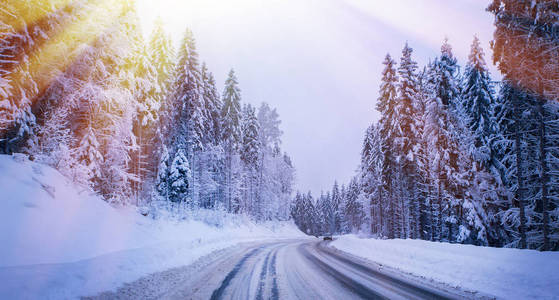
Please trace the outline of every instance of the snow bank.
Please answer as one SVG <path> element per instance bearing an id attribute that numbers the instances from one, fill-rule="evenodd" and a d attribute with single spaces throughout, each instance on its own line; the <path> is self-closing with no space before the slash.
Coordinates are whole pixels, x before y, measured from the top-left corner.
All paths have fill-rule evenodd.
<path id="1" fill-rule="evenodd" d="M 180 221 L 161 219 L 155 220 L 141 215 L 132 208 L 114 208 L 95 195 L 75 186 L 53 168 L 32 162 L 21 156 L 0 155 L 0 299 L 36 298 L 73 298 L 84 295 L 91 295 L 101 291 L 114 289 L 126 282 L 130 282 L 148 274 L 191 263 L 198 258 L 211 252 L 243 242 L 265 239 L 303 237 L 302 233 L 291 223 L 254 224 L 246 219 L 238 218 L 236 222 L 226 222 L 219 228 L 207 225 L 203 222 L 190 220 Z"/>
<path id="2" fill-rule="evenodd" d="M 345 252 L 415 275 L 431 279 L 470 291 L 477 291 L 505 299 L 550 298 L 557 299 L 559 291 L 559 252 L 540 252 L 532 250 L 509 249 L 482 247 L 415 240 L 405 240 L 397 239 L 393 240 L 361 239 L 353 234 L 336 238 L 330 245 Z"/>

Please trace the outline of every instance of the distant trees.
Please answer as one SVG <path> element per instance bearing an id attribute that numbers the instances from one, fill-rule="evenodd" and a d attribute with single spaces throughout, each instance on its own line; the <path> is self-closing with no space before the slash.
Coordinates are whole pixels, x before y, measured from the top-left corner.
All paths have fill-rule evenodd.
<path id="1" fill-rule="evenodd" d="M 145 205 L 155 201 L 190 208 L 223 209 L 233 213 L 244 213 L 258 220 L 289 219 L 294 169 L 288 155 L 281 152 L 281 134 L 277 112 L 265 104 L 257 111 L 253 106 L 241 103 L 241 95 L 235 73 L 231 70 L 221 97 L 213 75 L 199 59 L 193 34 L 187 29 L 176 54 L 160 20 L 156 21 L 154 30 L 147 42 L 142 39 L 134 2 L 117 2 L 107 14 L 102 4 L 89 1 L 74 1 L 64 6 L 65 1 L 34 1 L 0 3 L 0 144 L 2 153 L 24 152 L 41 162 L 54 166 L 74 181 L 99 193 L 109 202 L 119 205 Z"/>

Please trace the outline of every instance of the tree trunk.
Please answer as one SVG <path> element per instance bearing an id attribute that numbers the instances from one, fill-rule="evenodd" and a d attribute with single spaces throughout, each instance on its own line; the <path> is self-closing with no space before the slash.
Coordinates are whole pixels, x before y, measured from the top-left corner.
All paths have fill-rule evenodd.
<path id="1" fill-rule="evenodd" d="M 434 235 L 435 231 L 433 217 L 434 213 L 433 208 L 431 194 L 431 183 L 427 181 L 427 185 L 428 189 L 426 201 L 428 201 L 427 205 L 428 205 L 430 231 L 430 240 L 433 241 L 435 240 L 435 236 Z"/>
<path id="2" fill-rule="evenodd" d="M 543 246 L 542 250 L 549 250 L 549 229 L 548 198 L 548 191 L 547 187 L 549 178 L 548 173 L 547 159 L 546 140 L 546 135 L 545 118 L 543 106 L 545 100 L 541 98 L 538 102 L 540 129 L 539 133 L 540 135 L 540 155 L 541 175 L 540 177 L 542 189 L 541 194 L 542 208 L 543 218 L 542 222 L 543 232 Z"/>
<path id="3" fill-rule="evenodd" d="M 395 235 L 394 228 L 395 228 L 394 223 L 395 216 L 394 205 L 393 194 L 392 187 L 391 178 L 389 178 L 388 188 L 389 196 L 389 202 L 390 200 L 389 207 L 390 210 L 389 215 L 389 237 L 390 239 L 394 239 Z"/>
<path id="4" fill-rule="evenodd" d="M 443 225 L 442 224 L 442 208 L 441 189 L 441 185 L 440 166 L 440 162 L 439 160 L 437 171 L 438 176 L 437 183 L 437 192 L 438 212 L 437 220 L 438 234 L 438 240 L 441 241 L 443 233 L 442 230 Z"/>
<path id="5" fill-rule="evenodd" d="M 524 184 L 522 162 L 521 150 L 520 143 L 520 126 L 521 112 L 518 107 L 519 105 L 518 100 L 516 100 L 517 107 L 516 111 L 515 130 L 515 147 L 516 161 L 517 175 L 516 173 L 517 181 L 517 189 L 515 195 L 519 206 L 520 216 L 520 223 L 519 227 L 520 237 L 520 248 L 523 249 L 527 248 L 526 242 L 526 238 L 525 225 L 526 227 L 525 205 L 523 191 L 524 193 Z"/>
<path id="6" fill-rule="evenodd" d="M 379 186 L 379 200 L 378 198 L 379 204 L 379 223 L 380 227 L 379 230 L 380 234 L 384 236 L 384 228 L 383 213 L 383 209 L 382 200 L 383 202 L 382 195 L 382 186 Z"/>

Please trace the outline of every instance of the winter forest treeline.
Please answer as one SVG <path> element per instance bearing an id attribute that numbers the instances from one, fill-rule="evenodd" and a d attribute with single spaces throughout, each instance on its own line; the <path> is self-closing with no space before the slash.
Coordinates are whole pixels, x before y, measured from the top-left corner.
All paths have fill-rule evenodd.
<path id="1" fill-rule="evenodd" d="M 177 51 L 159 21 L 148 40 L 143 40 L 134 1 L 88 1 L 34 0 L 30 1 L 3 1 L 0 5 L 0 153 L 22 152 L 35 160 L 53 166 L 75 182 L 100 194 L 110 203 L 121 205 L 146 205 L 155 203 L 192 209 L 203 208 L 246 214 L 258 220 L 289 219 L 294 169 L 288 155 L 281 151 L 280 121 L 276 110 L 264 103 L 257 108 L 241 102 L 241 93 L 234 71 L 230 71 L 221 96 L 212 74 L 200 60 L 192 33 L 187 29 Z"/>
<path id="2" fill-rule="evenodd" d="M 398 64 L 390 55 L 386 56 L 376 108 L 380 113 L 380 120 L 368 127 L 364 139 L 359 170 L 348 186 L 335 184 L 332 190 L 314 199 L 311 194 L 297 193 L 292 213 L 296 223 L 303 230 L 314 235 L 362 232 L 388 238 L 408 238 L 489 246 L 527 248 L 543 250 L 559 250 L 559 49 L 559 8 L 557 1 L 541 0 L 528 1 L 510 0 L 493 0 L 487 10 L 495 16 L 495 30 L 492 44 L 493 60 L 503 75 L 503 80 L 497 83 L 491 79 L 479 40 L 474 37 L 466 67 L 460 68 L 447 40 L 442 46 L 440 55 L 421 68 L 413 59 L 411 47 L 406 43 Z"/>
<path id="3" fill-rule="evenodd" d="M 398 61 L 386 55 L 378 99 L 373 99 L 381 119 L 366 130 L 358 173 L 347 185 L 335 186 L 315 199 L 310 193 L 291 196 L 295 170 L 288 155 L 282 152 L 279 114 L 265 103 L 256 108 L 242 102 L 239 82 L 231 70 L 221 93 L 210 70 L 199 59 L 193 34 L 187 30 L 177 50 L 159 22 L 148 39 L 144 41 L 133 1 L 50 0 L 6 1 L 0 2 L 0 153 L 24 153 L 32 159 L 52 166 L 76 183 L 101 195 L 106 201 L 119 205 L 181 207 L 191 210 L 201 208 L 245 214 L 259 220 L 293 218 L 298 226 L 310 235 L 362 232 L 388 238 L 410 238 L 502 247 L 559 250 L 559 8 L 556 0 L 491 0 L 487 10 L 495 17 L 492 59 L 504 77 L 499 83 L 491 79 L 481 45 L 475 37 L 465 67 L 460 67 L 449 43 L 444 41 L 440 55 L 421 68 L 414 60 L 412 47 L 406 44 Z"/>

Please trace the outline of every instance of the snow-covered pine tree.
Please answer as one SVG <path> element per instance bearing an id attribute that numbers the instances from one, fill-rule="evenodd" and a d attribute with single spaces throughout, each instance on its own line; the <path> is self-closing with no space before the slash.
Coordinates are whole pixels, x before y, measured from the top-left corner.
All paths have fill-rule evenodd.
<path id="1" fill-rule="evenodd" d="M 159 196 L 164 200 L 169 201 L 170 199 L 169 195 L 170 189 L 169 170 L 170 172 L 169 164 L 170 160 L 169 153 L 165 145 L 162 145 L 162 152 L 159 158 L 158 172 L 157 174 L 156 185 L 155 187 Z"/>
<path id="2" fill-rule="evenodd" d="M 190 200 L 190 195 L 189 190 L 192 177 L 188 161 L 183 149 L 179 149 L 175 154 L 170 167 L 169 172 L 168 180 L 169 194 L 169 200 L 176 203 L 181 203 L 185 202 L 188 205 L 193 204 Z"/>
<path id="3" fill-rule="evenodd" d="M 361 154 L 360 167 L 359 165 L 360 184 L 362 188 L 362 192 L 364 196 L 371 204 L 371 216 L 378 218 L 377 211 L 378 207 L 378 203 L 376 203 L 375 195 L 374 195 L 380 183 L 374 181 L 374 179 L 371 175 L 374 171 L 374 166 L 371 161 L 373 149 L 374 145 L 373 146 L 372 135 L 373 135 L 372 131 L 375 130 L 375 125 L 373 124 L 367 128 L 363 142 Z M 372 233 L 376 233 L 376 224 L 372 224 L 370 229 Z"/>
<path id="4" fill-rule="evenodd" d="M 153 83 L 157 86 L 152 92 L 151 96 L 163 107 L 167 99 L 173 71 L 174 55 L 174 51 L 171 39 L 164 30 L 161 18 L 157 18 L 154 24 L 154 28 L 150 36 L 148 49 L 149 55 L 149 62 L 156 71 L 156 82 Z"/>
<path id="5" fill-rule="evenodd" d="M 344 204 L 344 213 L 347 229 L 348 227 L 349 231 L 355 233 L 361 230 L 365 220 L 365 214 L 363 205 L 359 199 L 360 193 L 360 189 L 358 181 L 356 177 L 353 177 L 350 182 L 348 186 Z"/>
<path id="6" fill-rule="evenodd" d="M 320 218 L 320 213 L 318 207 L 315 202 L 310 191 L 304 199 L 304 203 L 303 208 L 305 212 L 307 212 L 307 225 L 310 230 L 310 234 L 317 236 L 321 234 L 321 228 L 322 221 Z"/>
<path id="7" fill-rule="evenodd" d="M 133 79 L 133 94 L 132 96 L 137 103 L 137 118 L 134 122 L 134 132 L 138 147 L 132 154 L 133 173 L 138 177 L 138 182 L 133 185 L 135 201 L 139 203 L 140 194 L 145 188 L 145 186 L 150 186 L 154 183 L 157 160 L 149 159 L 156 150 L 157 130 L 159 123 L 159 119 L 160 103 L 156 97 L 158 88 L 157 83 L 157 72 L 153 65 L 149 62 L 148 49 L 140 39 L 135 46 L 133 44 L 132 61 L 130 67 Z"/>
<path id="8" fill-rule="evenodd" d="M 362 193 L 369 203 L 371 210 L 370 214 L 371 222 L 371 233 L 381 235 L 385 234 L 384 216 L 383 203 L 385 200 L 383 196 L 382 176 L 383 156 L 379 131 L 377 126 L 374 124 L 368 127 L 366 132 L 361 155 L 361 159 L 360 170 L 361 180 L 360 184 Z"/>
<path id="9" fill-rule="evenodd" d="M 514 86 L 539 95 L 546 99 L 556 99 L 559 95 L 559 86 L 556 79 L 558 77 L 559 53 L 556 44 L 559 39 L 556 33 L 556 28 L 558 21 L 556 4 L 552 1 L 546 0 L 520 1 L 515 0 L 493 0 L 487 10 L 495 16 L 495 28 L 492 41 L 493 59 L 502 73 L 507 76 Z"/>
<path id="10" fill-rule="evenodd" d="M 221 186 L 223 182 L 223 150 L 221 142 L 220 130 L 221 122 L 221 111 L 222 105 L 220 97 L 217 91 L 212 73 L 208 70 L 205 64 L 202 64 L 201 70 L 202 84 L 201 96 L 205 115 L 204 118 L 204 133 L 202 136 L 202 141 L 203 149 L 196 152 L 196 175 L 195 177 L 200 205 L 206 208 L 214 207 L 218 199 L 222 199 L 223 197 Z"/>
<path id="11" fill-rule="evenodd" d="M 452 241 L 463 243 L 486 246 L 489 244 L 488 233 L 488 229 L 490 226 L 490 218 L 487 214 L 489 204 L 494 202 L 498 196 L 493 175 L 484 168 L 479 161 L 475 159 L 471 149 L 475 148 L 475 138 L 471 132 L 466 128 L 462 128 L 461 132 L 458 134 L 459 138 L 458 175 L 454 180 L 459 185 L 462 190 L 461 198 L 456 199 L 457 205 L 457 212 L 456 216 L 457 232 L 456 236 Z"/>
<path id="12" fill-rule="evenodd" d="M 549 201 L 548 205 L 549 215 L 549 245 L 548 249 L 556 251 L 559 250 L 559 240 L 558 236 L 559 230 L 559 173 L 555 170 L 559 170 L 559 139 L 556 138 L 559 136 L 559 104 L 555 101 L 547 101 L 543 107 L 544 113 L 544 120 L 546 127 L 546 134 L 547 148 L 548 175 L 549 177 L 547 182 L 549 189 L 548 188 Z"/>
<path id="13" fill-rule="evenodd" d="M 103 161 L 103 157 L 100 151 L 100 146 L 98 141 L 92 128 L 89 126 L 84 132 L 83 136 L 80 141 L 76 150 L 75 154 L 79 162 L 85 167 L 87 171 L 86 176 L 88 177 L 81 179 L 84 183 L 92 187 L 96 185 L 101 176 L 101 165 Z"/>
<path id="14" fill-rule="evenodd" d="M 186 29 L 178 51 L 178 61 L 174 73 L 174 78 L 172 86 L 172 98 L 169 109 L 171 113 L 173 126 L 172 133 L 174 139 L 173 146 L 174 151 L 178 151 L 178 147 L 186 149 L 188 157 L 192 157 L 194 149 L 202 149 L 202 137 L 204 129 L 204 117 L 201 90 L 203 85 L 195 42 L 192 32 Z"/>
<path id="15" fill-rule="evenodd" d="M 295 224 L 301 231 L 306 232 L 308 231 L 304 228 L 303 227 L 303 222 L 305 215 L 302 209 L 302 204 L 303 198 L 302 200 L 303 195 L 298 191 L 297 191 L 291 207 L 290 208 L 290 215 L 293 220 Z"/>
<path id="16" fill-rule="evenodd" d="M 260 132 L 260 140 L 263 146 L 271 151 L 274 147 L 280 143 L 281 139 L 282 132 L 279 127 L 280 123 L 279 116 L 276 110 L 271 108 L 266 102 L 263 102 L 259 108 L 258 113 L 258 117 Z"/>
<path id="17" fill-rule="evenodd" d="M 171 97 L 168 110 L 170 115 L 172 144 L 166 145 L 172 154 L 182 148 L 189 162 L 192 173 L 192 180 L 190 183 L 191 195 L 190 193 L 191 200 L 195 203 L 200 204 L 201 188 L 200 179 L 203 175 L 203 168 L 202 164 L 203 156 L 201 153 L 204 149 L 205 115 L 206 117 L 204 99 L 202 96 L 203 88 L 203 83 L 195 40 L 191 31 L 187 29 L 184 35 L 178 50 L 178 60 L 173 74 L 174 76 L 172 86 Z"/>
<path id="18" fill-rule="evenodd" d="M 0 76 L 3 93 L 0 94 L 0 152 L 7 153 L 18 152 L 23 146 L 32 133 L 31 131 L 36 121 L 36 117 L 32 111 L 33 99 L 40 90 L 32 73 L 31 66 L 34 54 L 29 52 L 37 38 L 34 31 L 44 33 L 44 29 L 38 24 L 32 24 L 28 19 L 34 3 L 26 2 L 14 5 L 9 3 L 3 4 L 7 6 L 0 10 Z M 45 7 L 37 7 L 38 10 Z"/>
<path id="19" fill-rule="evenodd" d="M 3 11 L 0 11 L 0 96 L 0 138 L 4 139 L 7 130 L 11 123 L 11 117 L 15 108 L 11 102 L 13 95 L 12 81 L 10 78 L 13 71 L 12 70 L 18 63 L 12 40 L 18 38 L 16 29 L 14 25 L 17 20 L 17 16 L 7 13 L 15 8 L 6 3 Z M 1 141 L 3 145 L 0 150 L 4 153 L 7 151 L 5 141 Z"/>
<path id="20" fill-rule="evenodd" d="M 231 212 L 233 208 L 233 202 L 238 192 L 236 179 L 234 174 L 240 170 L 235 170 L 235 161 L 238 160 L 238 153 L 241 140 L 241 130 L 240 126 L 241 116 L 241 109 L 240 105 L 241 97 L 240 91 L 235 73 L 231 70 L 225 83 L 225 88 L 223 94 L 223 105 L 221 113 L 221 121 L 222 119 L 221 130 L 222 140 L 224 145 L 225 155 L 225 206 Z"/>
<path id="21" fill-rule="evenodd" d="M 239 150 L 240 158 L 243 164 L 243 184 L 242 182 L 244 198 L 242 210 L 258 218 L 262 216 L 263 207 L 261 207 L 262 203 L 259 201 L 258 184 L 258 174 L 260 147 L 258 122 L 254 108 L 249 104 L 245 104 L 242 111 L 242 120 L 241 124 L 242 138 L 242 142 Z"/>
<path id="22" fill-rule="evenodd" d="M 381 139 L 382 151 L 384 156 L 382 160 L 383 164 L 382 169 L 382 188 L 386 191 L 385 196 L 386 200 L 387 218 L 387 234 L 389 238 L 400 237 L 400 231 L 396 224 L 398 218 L 396 210 L 397 200 L 394 183 L 396 176 L 395 171 L 396 169 L 394 153 L 393 137 L 394 133 L 395 107 L 397 99 L 397 84 L 398 80 L 395 67 L 395 63 L 388 53 L 383 62 L 385 67 L 382 73 L 381 83 L 377 105 L 377 110 L 381 113 L 381 117 L 379 121 L 379 132 Z"/>
<path id="23" fill-rule="evenodd" d="M 100 187 L 100 192 L 108 202 L 122 205 L 127 204 L 137 203 L 138 199 L 133 197 L 133 189 L 138 186 L 138 176 L 131 167 L 133 163 L 131 154 L 139 152 L 139 147 L 134 130 L 134 121 L 137 117 L 139 101 L 136 96 L 142 94 L 137 85 L 138 80 L 136 72 L 138 66 L 132 62 L 136 60 L 137 49 L 141 49 L 142 37 L 135 5 L 130 2 L 120 3 L 115 7 L 120 13 L 118 21 L 111 23 L 111 30 L 102 34 L 96 47 L 99 61 L 93 73 L 97 78 L 101 93 L 97 95 L 99 103 L 99 112 L 94 116 L 97 120 L 96 124 L 103 151 L 104 162 Z M 149 89 L 149 83 L 142 89 Z"/>
<path id="24" fill-rule="evenodd" d="M 335 181 L 332 190 L 332 203 L 334 210 L 335 218 L 334 233 L 338 233 L 341 231 L 342 215 L 343 215 L 341 211 L 340 210 L 340 206 L 342 201 L 338 183 L 339 182 Z"/>
<path id="25" fill-rule="evenodd" d="M 424 240 L 434 240 L 433 223 L 433 212 L 432 199 L 433 177 L 431 171 L 429 157 L 430 152 L 428 142 L 428 138 L 425 130 L 427 115 L 427 99 L 429 95 L 428 75 L 426 66 L 418 75 L 418 86 L 419 88 L 413 103 L 415 114 L 414 118 L 417 142 L 413 148 L 415 160 L 417 176 L 416 184 L 418 195 L 418 213 L 418 217 L 419 237 Z"/>
<path id="26" fill-rule="evenodd" d="M 295 169 L 290 156 L 285 152 L 281 156 L 276 159 L 277 165 L 277 173 L 278 178 L 277 182 L 279 189 L 279 195 L 278 200 L 275 204 L 271 206 L 269 215 L 272 215 L 276 219 L 283 220 L 287 220 L 289 217 L 289 208 L 291 205 L 293 189 L 293 185 L 295 180 Z"/>
<path id="27" fill-rule="evenodd" d="M 291 214 L 293 218 L 295 223 L 300 229 L 302 231 L 308 234 L 317 236 L 321 234 L 321 220 L 319 214 L 315 205 L 314 204 L 310 191 L 306 194 L 297 193 L 292 207 Z"/>
<path id="28" fill-rule="evenodd" d="M 514 88 L 505 78 L 495 107 L 495 111 L 498 128 L 493 138 L 494 142 L 492 145 L 503 170 L 501 174 L 503 184 L 507 187 L 514 196 L 513 205 L 509 206 L 508 203 L 504 203 L 498 210 L 502 216 L 502 222 L 513 237 L 511 246 L 517 246 L 521 248 L 526 248 L 527 214 L 528 205 L 526 198 L 526 164 L 523 160 L 523 151 L 525 147 L 523 142 L 522 133 L 524 125 L 522 121 L 523 112 L 526 108 L 524 98 L 525 94 Z"/>
<path id="29" fill-rule="evenodd" d="M 258 173 L 258 184 L 260 197 L 262 202 L 262 206 L 266 208 L 265 214 L 270 215 L 275 214 L 279 211 L 285 211 L 285 207 L 290 200 L 291 186 L 293 179 L 293 169 L 290 158 L 284 155 L 282 158 L 280 146 L 282 132 L 279 127 L 280 123 L 279 116 L 276 110 L 271 108 L 267 103 L 262 103 L 257 114 L 259 126 L 259 140 L 261 145 L 260 150 Z"/>
<path id="30" fill-rule="evenodd" d="M 441 161 L 446 157 L 443 152 L 448 145 L 446 133 L 444 132 L 445 124 L 448 120 L 446 108 L 436 93 L 436 89 L 439 83 L 439 76 L 437 76 L 438 58 L 434 62 L 430 63 L 428 73 L 428 80 L 426 113 L 424 133 L 424 137 L 427 142 L 430 149 L 428 161 L 430 162 L 430 170 L 433 186 L 431 201 L 432 219 L 431 225 L 432 240 L 442 240 L 443 204 L 443 197 L 444 189 L 443 172 L 442 168 L 445 163 Z"/>
<path id="31" fill-rule="evenodd" d="M 468 62 L 465 69 L 463 84 L 463 100 L 465 123 L 470 132 L 473 134 L 475 140 L 473 145 L 475 148 L 472 153 L 477 161 L 481 162 L 483 166 L 489 170 L 492 158 L 490 143 L 489 139 L 492 135 L 494 130 L 494 122 L 492 119 L 493 114 L 492 111 L 494 104 L 494 88 L 485 62 L 483 49 L 481 47 L 478 37 L 474 35 Z"/>
<path id="32" fill-rule="evenodd" d="M 347 190 L 345 184 L 342 184 L 340 188 L 340 203 L 338 207 L 339 212 L 340 216 L 340 234 L 346 234 L 350 232 L 348 225 L 347 219 L 345 215 L 345 209 L 347 194 Z"/>
<path id="33" fill-rule="evenodd" d="M 317 200 L 316 206 L 319 212 L 319 216 L 321 223 L 321 227 L 320 234 L 325 235 L 333 235 L 335 232 L 335 210 L 330 192 L 325 193 L 327 194 L 322 194 Z"/>
<path id="34" fill-rule="evenodd" d="M 168 167 L 169 159 L 167 146 L 170 145 L 171 121 L 173 105 L 171 96 L 173 75 L 174 70 L 173 66 L 175 58 L 175 55 L 171 40 L 164 30 L 162 21 L 159 17 L 154 24 L 154 28 L 150 36 L 148 49 L 149 59 L 149 63 L 155 70 L 156 79 L 153 83 L 155 88 L 151 90 L 150 96 L 159 104 L 158 121 L 155 130 L 151 156 L 155 169 L 152 171 L 157 174 L 156 179 L 156 189 L 161 197 L 168 200 L 167 193 L 158 188 L 163 185 L 162 181 L 169 171 L 161 169 L 163 167 Z M 167 156 L 163 155 L 165 152 Z"/>
<path id="35" fill-rule="evenodd" d="M 495 15 L 495 29 L 493 43 L 493 58 L 506 79 L 517 89 L 528 94 L 528 99 L 534 99 L 535 110 L 528 110 L 538 122 L 535 127 L 530 129 L 537 133 L 537 138 L 527 140 L 530 144 L 534 142 L 539 146 L 529 157 L 535 154 L 538 159 L 537 167 L 540 171 L 537 175 L 539 188 L 537 192 L 539 195 L 536 207 L 537 213 L 541 215 L 541 244 L 538 248 L 546 250 L 558 247 L 559 242 L 550 240 L 550 214 L 555 208 L 549 196 L 551 176 L 549 169 L 549 158 L 548 123 L 544 107 L 550 99 L 556 99 L 559 94 L 559 87 L 557 80 L 559 63 L 557 59 L 559 53 L 556 44 L 559 39 L 556 34 L 557 20 L 556 8 L 548 1 L 542 0 L 528 1 L 494 0 L 487 10 Z M 528 173 L 527 175 L 534 178 L 536 174 Z M 526 236 L 528 245 L 531 238 Z M 530 188 L 530 183 L 524 188 Z"/>
<path id="36" fill-rule="evenodd" d="M 468 243 L 482 245 L 493 245 L 494 241 L 500 240 L 499 227 L 495 221 L 498 204 L 505 195 L 501 191 L 499 184 L 500 180 L 496 176 L 500 176 L 501 170 L 492 146 L 492 139 L 495 135 L 496 127 L 493 111 L 495 105 L 494 88 L 485 63 L 483 50 L 477 37 L 474 37 L 468 62 L 464 74 L 462 102 L 462 122 L 463 128 L 460 137 L 462 151 L 460 151 L 460 166 L 462 175 L 462 185 L 468 189 L 464 194 L 461 211 L 460 230 L 458 241 L 462 242 L 468 238 Z"/>
<path id="37" fill-rule="evenodd" d="M 458 144 L 460 129 L 459 115 L 461 110 L 457 62 L 452 53 L 452 49 L 446 39 L 441 48 L 441 57 L 430 64 L 427 87 L 428 99 L 425 129 L 425 134 L 432 152 L 431 167 L 434 171 L 434 178 L 435 186 L 434 191 L 437 210 L 437 240 L 454 241 L 456 236 L 455 227 L 457 220 L 457 207 L 465 192 L 460 179 L 461 175 L 458 166 L 460 151 Z"/>
<path id="38" fill-rule="evenodd" d="M 417 225 L 417 188 L 415 184 L 417 180 L 417 168 L 414 155 L 413 146 L 417 144 L 418 138 L 416 134 L 415 122 L 414 118 L 416 114 L 414 104 L 418 95 L 417 68 L 417 64 L 411 57 L 413 51 L 411 47 L 406 43 L 402 51 L 402 55 L 398 69 L 399 80 L 398 85 L 398 98 L 394 108 L 395 112 L 393 143 L 394 143 L 395 158 L 398 166 L 399 178 L 399 188 L 402 193 L 400 197 L 400 213 L 402 220 L 402 226 L 405 232 L 409 232 L 409 236 L 413 238 L 419 235 Z"/>
<path id="39" fill-rule="evenodd" d="M 217 146 L 221 141 L 220 131 L 221 123 L 221 111 L 223 104 L 219 94 L 217 90 L 215 80 L 213 75 L 207 68 L 206 64 L 202 63 L 202 71 L 203 91 L 202 96 L 204 100 L 206 117 L 205 118 L 206 123 L 205 126 L 206 130 L 205 135 L 205 143 L 207 144 L 212 143 Z"/>
<path id="40" fill-rule="evenodd" d="M 548 131 L 557 133 L 556 118 L 556 112 L 553 108 L 554 103 L 548 103 L 544 107 L 549 108 L 542 112 L 540 108 L 540 100 L 531 93 L 509 85 L 505 85 L 502 90 L 503 97 L 499 99 L 500 124 L 503 139 L 501 143 L 505 151 L 501 161 L 507 168 L 507 185 L 515 196 L 514 206 L 509 207 L 503 214 L 503 222 L 513 238 L 509 246 L 525 247 L 535 249 L 550 249 L 544 247 L 543 214 L 543 198 L 544 194 L 550 195 L 549 191 L 556 193 L 553 185 L 547 184 L 547 194 L 543 190 L 542 154 L 541 146 L 546 144 L 546 151 L 558 151 L 554 142 L 547 142 L 553 139 L 541 139 L 542 120 L 546 129 L 546 134 L 549 138 Z M 554 166 L 555 161 L 552 156 L 547 156 L 546 165 Z M 556 181 L 556 174 L 549 173 L 548 182 Z M 550 232 L 555 219 L 548 223 L 548 233 Z M 547 206 L 549 210 L 554 208 L 555 204 L 550 201 Z M 551 234 L 548 246 L 553 248 L 553 238 Z M 548 217 L 553 215 L 548 213 Z"/>
<path id="41" fill-rule="evenodd" d="M 104 83 L 110 72 L 104 72 L 105 68 L 101 57 L 109 57 L 111 53 L 102 51 L 103 43 L 109 40 L 109 36 L 104 35 L 95 44 L 81 47 L 82 54 L 69 69 L 67 79 L 70 86 L 64 89 L 68 92 L 62 98 L 74 112 L 69 115 L 69 124 L 71 124 L 72 134 L 77 142 L 75 154 L 75 159 L 78 163 L 77 168 L 88 170 L 85 177 L 77 180 L 81 183 L 86 183 L 99 193 L 105 196 L 108 191 L 102 184 L 105 161 L 104 153 L 106 149 L 104 142 L 112 138 L 111 130 L 114 124 L 108 124 L 115 121 L 110 115 L 108 109 L 113 108 L 112 102 L 113 98 L 108 96 L 107 87 Z"/>

